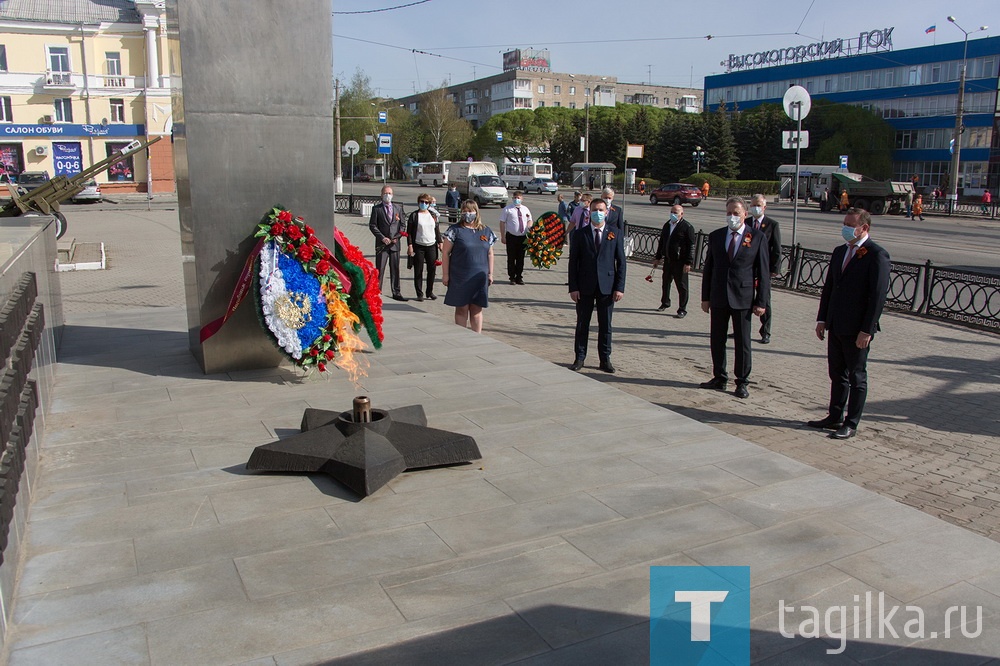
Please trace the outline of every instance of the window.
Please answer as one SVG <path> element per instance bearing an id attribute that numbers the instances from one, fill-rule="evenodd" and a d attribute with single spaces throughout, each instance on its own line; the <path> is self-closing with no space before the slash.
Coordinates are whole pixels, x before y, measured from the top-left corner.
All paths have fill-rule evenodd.
<path id="1" fill-rule="evenodd" d="M 561 94 L 561 86 L 559 85 L 554 85 L 553 90 L 554 94 Z"/>
<path id="2" fill-rule="evenodd" d="M 589 97 L 591 94 L 591 89 L 588 87 L 586 87 L 584 93 L 584 95 Z"/>
<path id="3" fill-rule="evenodd" d="M 72 106 L 72 100 L 69 98 L 58 98 L 54 100 L 55 121 L 58 122 L 73 123 Z"/>
<path id="4" fill-rule="evenodd" d="M 559 101 L 555 101 L 554 103 L 553 101 L 553 106 L 556 107 L 561 107 L 561 103 Z"/>
<path id="5" fill-rule="evenodd" d="M 107 74 L 110 76 L 121 76 L 122 72 L 121 65 L 121 57 L 119 52 L 106 52 L 106 64 Z"/>
<path id="6" fill-rule="evenodd" d="M 568 108 L 572 109 L 576 109 L 577 107 L 576 102 L 569 102 Z"/>
<path id="7" fill-rule="evenodd" d="M 545 92 L 545 85 L 540 83 L 537 87 L 537 92 L 540 93 L 544 94 Z"/>
<path id="8" fill-rule="evenodd" d="M 515 89 L 522 90 L 530 90 L 531 83 L 529 80 L 521 79 L 517 79 L 515 82 Z"/>
<path id="9" fill-rule="evenodd" d="M 110 101 L 111 122 L 120 123 L 125 123 L 125 109 L 124 100 L 112 98 Z"/>
<path id="10" fill-rule="evenodd" d="M 71 71 L 69 62 L 68 47 L 48 47 L 48 55 L 49 69 L 53 72 L 67 73 Z"/>
<path id="11" fill-rule="evenodd" d="M 6 54 L 6 49 L 5 45 L 0 44 L 0 71 L 6 71 L 8 70 Z"/>
<path id="12" fill-rule="evenodd" d="M 134 182 L 134 168 L 133 159 L 134 155 L 131 155 L 124 160 L 111 166 L 107 170 L 109 181 L 125 181 Z M 109 142 L 105 144 L 106 146 L 107 156 L 110 157 L 128 145 L 127 143 Z"/>
<path id="13" fill-rule="evenodd" d="M 539 102 L 538 100 L 537 108 L 541 108 L 545 106 L 545 102 L 541 100 Z"/>
<path id="14" fill-rule="evenodd" d="M 0 121 L 5 122 L 13 122 L 12 112 L 11 97 L 9 96 L 0 97 Z"/>
<path id="15" fill-rule="evenodd" d="M 574 86 L 570 86 L 569 90 L 569 94 L 572 95 L 576 95 L 576 87 Z"/>

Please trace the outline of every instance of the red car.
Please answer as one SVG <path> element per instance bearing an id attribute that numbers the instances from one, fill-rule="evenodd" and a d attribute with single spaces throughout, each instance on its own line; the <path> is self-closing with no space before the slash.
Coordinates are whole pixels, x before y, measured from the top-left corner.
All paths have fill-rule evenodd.
<path id="1" fill-rule="evenodd" d="M 649 199 L 651 204 L 655 205 L 661 202 L 665 202 L 673 204 L 689 204 L 693 207 L 697 207 L 701 203 L 702 197 L 701 190 L 692 184 L 674 183 L 662 185 L 651 191 Z"/>

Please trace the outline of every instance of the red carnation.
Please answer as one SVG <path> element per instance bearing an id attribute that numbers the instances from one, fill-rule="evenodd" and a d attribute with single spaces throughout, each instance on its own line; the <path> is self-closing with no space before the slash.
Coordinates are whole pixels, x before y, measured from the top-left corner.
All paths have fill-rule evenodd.
<path id="1" fill-rule="evenodd" d="M 308 245 L 303 245 L 298 248 L 297 253 L 298 258 L 302 261 L 308 262 L 312 259 L 313 253 L 313 249 Z"/>
<path id="2" fill-rule="evenodd" d="M 307 240 L 307 244 L 314 247 L 320 244 L 319 239 L 313 235 L 309 235 Z M 307 233 L 312 234 L 307 227 Z"/>
<path id="3" fill-rule="evenodd" d="M 304 228 L 306 233 L 312 236 L 315 232 L 313 228 L 308 225 L 305 225 Z"/>
<path id="4" fill-rule="evenodd" d="M 276 222 L 271 225 L 270 230 L 270 234 L 273 236 L 279 236 L 286 230 L 283 224 L 279 222 Z"/>
<path id="5" fill-rule="evenodd" d="M 328 261 L 324 260 L 320 260 L 317 264 L 315 268 L 315 272 L 319 275 L 325 275 L 332 269 L 332 264 Z"/>
<path id="6" fill-rule="evenodd" d="M 333 339 L 332 338 L 329 334 L 324 334 L 322 339 L 323 339 L 324 342 L 329 342 Z"/>
<path id="7" fill-rule="evenodd" d="M 292 222 L 292 216 L 290 212 L 285 210 L 283 210 L 278 213 L 277 217 L 281 222 L 285 222 L 287 223 Z"/>
<path id="8" fill-rule="evenodd" d="M 331 350 L 327 350 L 329 351 L 326 351 L 325 355 L 328 360 L 332 360 L 335 356 L 335 352 Z"/>
<path id="9" fill-rule="evenodd" d="M 319 353 L 317 349 L 315 348 L 311 348 L 309 354 L 314 357 L 317 356 L 318 356 Z"/>
<path id="10" fill-rule="evenodd" d="M 301 229 L 296 225 L 292 224 L 287 227 L 287 236 L 292 240 L 297 240 L 301 239 L 303 235 Z"/>
<path id="11" fill-rule="evenodd" d="M 323 372 L 326 370 L 326 366 L 324 362 L 319 362 L 317 365 L 319 371 Z"/>

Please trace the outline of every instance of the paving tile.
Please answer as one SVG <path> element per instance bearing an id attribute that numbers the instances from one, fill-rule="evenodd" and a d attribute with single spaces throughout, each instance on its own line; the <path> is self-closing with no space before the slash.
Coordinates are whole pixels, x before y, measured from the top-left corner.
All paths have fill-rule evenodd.
<path id="1" fill-rule="evenodd" d="M 536 468 L 500 476 L 492 476 L 489 482 L 508 496 L 519 502 L 527 502 L 582 490 L 597 489 L 651 476 L 653 473 L 621 456 L 614 456 L 555 466 Z"/>
<path id="2" fill-rule="evenodd" d="M 709 464 L 715 464 L 740 458 L 757 455 L 761 452 L 759 447 L 737 438 L 717 432 L 704 437 L 680 438 L 674 445 L 656 448 L 629 455 L 631 460 L 658 473 L 669 473 L 681 469 Z"/>
<path id="3" fill-rule="evenodd" d="M 132 577 L 137 573 L 135 552 L 131 538 L 125 540 L 88 546 L 75 545 L 66 549 L 45 553 L 41 553 L 29 558 L 23 563 L 18 582 L 18 594 L 22 596 L 34 595 L 107 581 Z"/>
<path id="4" fill-rule="evenodd" d="M 287 482 L 238 489 L 223 487 L 216 492 L 209 492 L 212 504 L 220 523 L 226 524 L 254 518 L 260 518 L 343 502 L 357 501 L 357 495 L 327 475 L 282 474 L 260 473 L 264 477 L 277 477 Z"/>
<path id="5" fill-rule="evenodd" d="M 740 458 L 734 461 L 719 462 L 717 466 L 760 487 L 815 473 L 816 469 L 783 455 L 767 451 L 759 454 Z"/>
<path id="6" fill-rule="evenodd" d="M 112 666 L 116 664 L 142 666 L 150 664 L 146 633 L 142 626 L 134 625 L 115 629 L 15 650 L 9 655 L 8 666 L 51 666 L 61 664 L 73 664 L 73 666 Z"/>
<path id="7" fill-rule="evenodd" d="M 135 625 L 161 618 L 238 603 L 247 600 L 241 582 L 231 560 L 194 567 L 105 582 L 37 595 L 19 597 L 14 612 L 14 621 L 17 625 L 17 648 L 26 647 Z M 174 636 L 175 645 L 182 644 Z"/>
<path id="8" fill-rule="evenodd" d="M 369 578 L 336 586 L 305 590 L 265 600 L 230 604 L 151 621 L 146 627 L 152 663 L 160 665 L 224 664 L 263 658 L 276 652 L 284 652 L 347 636 L 397 624 L 402 621 L 398 612 L 377 583 Z"/>
<path id="9" fill-rule="evenodd" d="M 650 664 L 648 616 L 645 621 L 615 632 L 603 635 L 527 659 L 517 662 L 519 666 L 576 666 L 580 664 Z M 591 625 L 606 623 L 611 624 L 627 622 L 630 618 L 621 619 L 606 611 L 591 612 L 587 620 L 581 620 L 577 617 L 588 613 L 579 609 L 560 607 L 553 609 L 546 609 L 546 615 L 551 616 L 560 612 L 565 613 L 566 623 L 575 621 Z"/>
<path id="10" fill-rule="evenodd" d="M 400 569 L 417 566 L 455 557 L 454 553 L 425 525 L 421 524 L 335 540 L 329 542 L 236 558 L 236 563 L 250 599 L 260 599 L 296 591 L 304 591 Z"/>
<path id="11" fill-rule="evenodd" d="M 427 524 L 457 553 L 461 554 L 502 545 L 560 534 L 569 530 L 610 521 L 621 520 L 621 516 L 596 500 L 582 493 L 577 493 L 549 499 L 431 521 Z"/>
<path id="12" fill-rule="evenodd" d="M 663 511 L 752 488 L 752 484 L 736 475 L 712 465 L 706 465 L 687 469 L 673 474 L 666 474 L 623 483 L 586 491 L 591 495 L 624 516 L 634 517 Z"/>
<path id="13" fill-rule="evenodd" d="M 518 450 L 546 467 L 592 458 L 605 457 L 612 454 L 627 455 L 634 461 L 632 453 L 666 446 L 662 439 L 644 432 L 636 427 L 618 429 L 612 433 L 601 432 L 555 439 L 544 437 L 529 439 L 517 445 Z"/>

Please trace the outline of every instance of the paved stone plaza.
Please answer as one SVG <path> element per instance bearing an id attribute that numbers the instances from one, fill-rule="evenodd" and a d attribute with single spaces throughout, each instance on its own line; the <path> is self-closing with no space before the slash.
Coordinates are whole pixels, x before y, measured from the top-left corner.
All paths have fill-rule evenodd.
<path id="1" fill-rule="evenodd" d="M 495 285 L 482 337 L 457 328 L 442 301 L 386 305 L 386 344 L 357 388 L 340 376 L 302 378 L 288 368 L 203 376 L 187 349 L 176 215 L 168 211 L 80 213 L 72 226 L 78 240 L 107 242 L 110 270 L 62 275 L 67 325 L 25 550 L 26 556 L 7 645 L 11 664 L 647 663 L 649 565 L 707 564 L 752 566 L 753 659 L 762 663 L 999 663 L 1000 648 L 1000 543 L 1000 517 L 997 335 L 888 313 L 873 351 L 870 407 L 857 439 L 837 444 L 800 424 L 821 414 L 827 398 L 824 346 L 813 336 L 815 299 L 776 292 L 774 342 L 756 351 L 749 400 L 694 388 L 710 374 L 706 318 L 693 303 L 684 321 L 656 311 L 659 285 L 643 282 L 646 270 L 633 265 L 625 299 L 615 311 L 615 374 L 571 372 L 573 315 L 562 268 L 526 272 L 527 286 Z M 303 408 L 344 409 L 362 392 L 383 408 L 422 403 L 432 426 L 472 434 L 485 456 L 480 464 L 405 473 L 363 503 L 325 477 L 247 474 L 242 467 L 253 447 L 296 431 Z M 858 638 L 839 656 L 826 656 L 835 639 L 783 638 L 778 632 L 778 603 L 853 606 L 868 591 L 886 593 L 888 603 L 920 605 L 936 638 Z M 983 606 L 983 633 L 976 639 L 943 638 L 944 609 L 951 605 Z M 341 215 L 337 224 L 367 251 L 372 246 L 365 222 Z"/>

